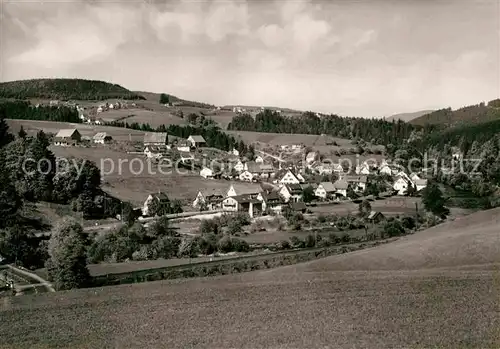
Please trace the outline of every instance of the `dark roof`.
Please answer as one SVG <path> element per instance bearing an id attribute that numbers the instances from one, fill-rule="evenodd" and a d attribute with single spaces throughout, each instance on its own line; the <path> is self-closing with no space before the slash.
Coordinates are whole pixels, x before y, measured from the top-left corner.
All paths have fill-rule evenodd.
<path id="1" fill-rule="evenodd" d="M 343 180 L 344 179 L 339 179 L 333 184 L 337 190 L 341 190 L 346 189 L 348 188 L 348 184 L 347 181 Z"/>
<path id="2" fill-rule="evenodd" d="M 167 195 L 163 192 L 159 192 L 155 193 L 152 193 L 151 196 L 153 196 L 155 198 L 159 199 L 161 201 L 170 201 Z"/>
<path id="3" fill-rule="evenodd" d="M 301 185 L 299 184 L 287 184 L 288 191 L 292 194 L 298 194 L 302 193 L 303 190 Z"/>
<path id="4" fill-rule="evenodd" d="M 323 182 L 318 185 L 320 185 L 324 188 L 326 192 L 335 192 L 336 190 L 336 189 L 333 183 L 329 182 Z"/>
<path id="5" fill-rule="evenodd" d="M 352 176 L 346 176 L 345 179 L 348 182 L 365 183 L 367 182 L 367 176 L 363 175 L 364 176 L 356 176 L 350 175 Z"/>
<path id="6" fill-rule="evenodd" d="M 380 215 L 380 216 L 384 216 L 383 215 L 380 211 L 371 211 L 368 217 L 368 219 L 374 219 L 376 217 Z"/>
<path id="7" fill-rule="evenodd" d="M 278 192 L 274 191 L 273 192 L 267 193 L 262 193 L 262 197 L 263 197 L 265 201 L 270 200 L 281 200 L 281 197 Z"/>
<path id="8" fill-rule="evenodd" d="M 151 143 L 166 144 L 168 138 L 167 133 L 149 132 L 144 134 L 144 143 Z"/>
<path id="9" fill-rule="evenodd" d="M 231 198 L 235 199 L 238 203 L 260 203 L 260 201 L 252 196 L 253 195 L 238 195 Z"/>

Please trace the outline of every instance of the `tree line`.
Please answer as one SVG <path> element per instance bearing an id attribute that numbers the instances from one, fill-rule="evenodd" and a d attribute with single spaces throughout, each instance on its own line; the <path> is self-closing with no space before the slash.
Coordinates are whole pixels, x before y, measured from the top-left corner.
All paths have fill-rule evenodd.
<path id="1" fill-rule="evenodd" d="M 81 121 L 79 117 L 78 112 L 75 108 L 71 108 L 66 106 L 48 106 L 44 105 L 34 106 L 29 101 L 11 100 L 4 100 L 0 102 L 0 117 L 11 119 L 34 120 L 41 120 L 63 122 L 80 123 Z"/>
<path id="2" fill-rule="evenodd" d="M 254 118 L 248 114 L 236 115 L 228 126 L 228 130 L 299 134 L 327 134 L 336 137 L 352 139 L 362 139 L 373 144 L 388 145 L 397 145 L 401 144 L 406 140 L 413 130 L 420 129 L 422 127 L 411 125 L 400 120 L 389 122 L 382 119 L 369 119 L 346 117 L 341 117 L 337 115 L 325 115 L 320 117 L 311 112 L 306 112 L 299 116 L 286 116 L 272 110 L 267 109 L 257 114 Z"/>
<path id="3" fill-rule="evenodd" d="M 23 80 L 0 83 L 0 97 L 6 98 L 25 99 L 34 98 L 64 100 L 102 100 L 114 98 L 130 100 L 146 100 L 143 96 L 137 94 L 130 91 L 119 85 L 96 80 L 74 79 L 33 79 L 29 80 Z"/>

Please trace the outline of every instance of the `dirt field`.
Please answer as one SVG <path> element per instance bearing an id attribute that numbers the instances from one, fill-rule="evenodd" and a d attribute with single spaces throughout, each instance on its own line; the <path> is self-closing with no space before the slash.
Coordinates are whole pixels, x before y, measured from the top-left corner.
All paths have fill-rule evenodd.
<path id="1" fill-rule="evenodd" d="M 499 299 L 498 268 L 500 264 L 500 209 L 475 214 L 401 239 L 390 244 L 293 266 L 222 277 L 167 281 L 8 298 L 0 304 L 0 347 L 32 348 L 58 345 L 71 348 L 108 347 L 133 348 L 207 348 L 328 348 L 454 348 L 493 348 L 499 345 L 498 315 Z"/>

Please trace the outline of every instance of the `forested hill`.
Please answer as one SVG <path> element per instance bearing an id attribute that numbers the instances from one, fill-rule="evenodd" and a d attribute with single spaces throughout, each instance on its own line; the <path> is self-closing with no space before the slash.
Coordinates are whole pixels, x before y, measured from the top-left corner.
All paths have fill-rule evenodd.
<path id="1" fill-rule="evenodd" d="M 486 104 L 482 103 L 475 105 L 468 106 L 454 110 L 450 108 L 441 109 L 427 114 L 412 120 L 410 123 L 414 125 L 426 125 L 424 124 L 440 125 L 448 127 L 451 126 L 462 126 L 478 124 L 492 121 L 500 119 L 500 99 L 495 99 Z"/>
<path id="2" fill-rule="evenodd" d="M 215 108 L 215 106 L 211 104 L 202 102 L 194 101 L 183 99 L 173 95 L 168 94 L 168 98 L 170 103 L 180 103 L 185 106 L 210 109 L 211 108 Z M 149 92 L 139 91 L 132 91 L 147 100 L 156 102 L 160 101 L 161 95 L 162 94 Z"/>
<path id="3" fill-rule="evenodd" d="M 266 110 L 256 115 L 254 120 L 252 116 L 243 114 L 234 117 L 228 127 L 229 130 L 265 132 L 299 134 L 326 134 L 338 137 L 352 139 L 362 139 L 373 144 L 390 145 L 388 144 L 397 145 L 403 143 L 410 135 L 412 131 L 422 129 L 422 126 L 416 126 L 400 121 L 389 122 L 382 119 L 369 119 L 346 117 L 341 117 L 336 115 L 318 116 L 314 113 L 310 112 L 306 112 L 299 116 L 285 116 L 274 111 Z"/>
<path id="4" fill-rule="evenodd" d="M 0 98 L 30 99 L 32 98 L 62 100 L 102 100 L 114 98 L 131 100 L 144 99 L 144 97 L 126 89 L 119 85 L 97 80 L 73 79 L 33 79 L 29 80 L 20 80 L 0 83 Z"/>

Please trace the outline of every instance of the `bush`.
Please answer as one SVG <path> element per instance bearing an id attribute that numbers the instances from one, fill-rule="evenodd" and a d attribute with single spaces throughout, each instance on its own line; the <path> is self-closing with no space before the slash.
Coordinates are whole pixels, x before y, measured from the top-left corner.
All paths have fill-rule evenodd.
<path id="1" fill-rule="evenodd" d="M 178 256 L 181 257 L 188 257 L 192 258 L 197 257 L 199 251 L 198 244 L 198 239 L 196 238 L 186 238 L 181 241 L 178 251 Z"/>
<path id="2" fill-rule="evenodd" d="M 332 244 L 339 244 L 343 241 L 342 240 L 338 235 L 334 233 L 330 233 L 329 236 L 329 240 L 331 243 Z"/>
<path id="3" fill-rule="evenodd" d="M 242 231 L 242 226 L 240 221 L 235 219 L 236 220 L 233 220 L 229 221 L 228 228 L 228 230 L 227 230 L 229 234 L 234 235 Z"/>
<path id="4" fill-rule="evenodd" d="M 340 237 L 342 243 L 350 243 L 351 239 L 350 235 L 348 233 L 344 233 L 343 235 L 342 233 L 341 239 Z"/>
<path id="5" fill-rule="evenodd" d="M 219 221 L 214 219 L 210 219 L 212 220 L 202 220 L 200 227 L 200 233 L 201 235 L 212 234 L 218 235 L 219 234 L 221 230 L 220 231 L 221 226 L 219 225 Z"/>
<path id="6" fill-rule="evenodd" d="M 324 223 L 328 220 L 327 219 L 323 214 L 320 214 L 317 218 L 318 222 L 320 223 Z"/>
<path id="7" fill-rule="evenodd" d="M 233 251 L 240 252 L 246 252 L 250 251 L 250 247 L 248 243 L 244 240 L 236 238 L 231 239 L 231 241 Z"/>
<path id="8" fill-rule="evenodd" d="M 217 237 L 214 233 L 209 233 L 202 236 L 198 243 L 199 250 L 201 254 L 208 255 L 215 253 L 217 250 Z"/>
<path id="9" fill-rule="evenodd" d="M 228 236 L 224 236 L 218 241 L 217 246 L 218 251 L 223 253 L 227 253 L 232 251 L 233 249 L 232 241 L 230 237 Z"/>
<path id="10" fill-rule="evenodd" d="M 309 248 L 312 247 L 314 247 L 316 244 L 316 239 L 314 235 L 312 234 L 308 234 L 305 240 L 305 246 Z"/>
<path id="11" fill-rule="evenodd" d="M 286 240 L 282 240 L 279 244 L 279 248 L 283 250 L 290 249 L 291 247 L 291 246 L 290 242 Z"/>
<path id="12" fill-rule="evenodd" d="M 383 232 L 386 236 L 393 237 L 402 235 L 406 232 L 405 231 L 401 223 L 397 220 L 393 220 L 389 221 L 384 225 Z"/>
<path id="13" fill-rule="evenodd" d="M 290 242 L 293 248 L 303 248 L 305 246 L 305 242 L 298 237 L 297 236 L 293 236 L 290 238 Z"/>

